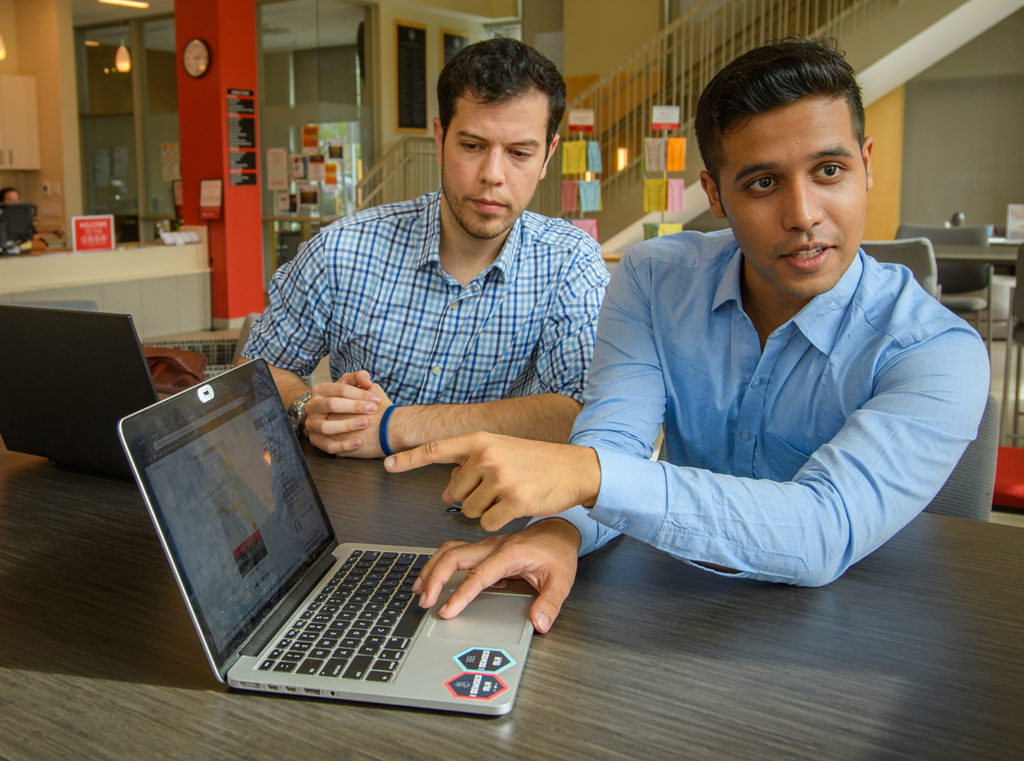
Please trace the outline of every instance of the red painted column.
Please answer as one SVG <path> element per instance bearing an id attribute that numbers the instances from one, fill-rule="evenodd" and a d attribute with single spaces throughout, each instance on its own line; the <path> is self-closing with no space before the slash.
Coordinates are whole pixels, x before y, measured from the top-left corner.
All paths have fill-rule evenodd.
<path id="1" fill-rule="evenodd" d="M 189 225 L 207 224 L 211 270 L 211 296 L 214 327 L 223 328 L 240 321 L 247 313 L 262 311 L 264 304 L 262 222 L 258 144 L 258 77 L 256 8 L 253 0 L 175 0 L 179 134 L 182 181 L 183 221 Z M 199 206 L 200 180 L 222 179 L 223 197 L 220 219 L 201 221 Z M 210 64 L 205 74 L 197 78 L 186 73 L 182 61 L 182 50 L 193 37 L 205 41 L 210 50 Z M 230 148 L 238 143 L 237 119 L 249 119 L 253 149 Z M 239 100 L 228 93 L 252 91 L 252 116 L 231 113 Z M 248 162 L 252 168 L 237 172 L 237 167 Z"/>

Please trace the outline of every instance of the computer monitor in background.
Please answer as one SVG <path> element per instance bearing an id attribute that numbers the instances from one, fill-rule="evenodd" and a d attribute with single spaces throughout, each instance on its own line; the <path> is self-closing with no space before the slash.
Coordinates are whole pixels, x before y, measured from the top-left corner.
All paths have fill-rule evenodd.
<path id="1" fill-rule="evenodd" d="M 33 221 L 36 214 L 36 208 L 34 204 L 26 203 L 16 203 L 12 204 L 0 204 L 0 254 L 20 254 L 20 245 L 27 241 L 31 241 L 35 232 Z"/>

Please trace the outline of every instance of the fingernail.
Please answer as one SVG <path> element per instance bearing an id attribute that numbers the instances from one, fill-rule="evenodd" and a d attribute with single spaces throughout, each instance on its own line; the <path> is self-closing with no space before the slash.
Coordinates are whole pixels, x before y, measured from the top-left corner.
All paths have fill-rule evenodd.
<path id="1" fill-rule="evenodd" d="M 537 616 L 537 625 L 540 632 L 545 633 L 550 629 L 551 623 L 550 618 L 546 614 L 542 613 Z"/>
<path id="2" fill-rule="evenodd" d="M 365 403 L 362 408 L 364 412 L 368 413 L 372 413 L 376 411 L 378 405 L 369 403 Z"/>
<path id="3" fill-rule="evenodd" d="M 384 466 L 389 469 L 394 466 L 395 462 L 395 457 L 387 457 L 384 461 Z"/>
<path id="4" fill-rule="evenodd" d="M 415 594 L 419 594 L 421 590 L 422 585 L 422 581 L 418 578 L 414 582 L 412 588 L 412 592 Z"/>

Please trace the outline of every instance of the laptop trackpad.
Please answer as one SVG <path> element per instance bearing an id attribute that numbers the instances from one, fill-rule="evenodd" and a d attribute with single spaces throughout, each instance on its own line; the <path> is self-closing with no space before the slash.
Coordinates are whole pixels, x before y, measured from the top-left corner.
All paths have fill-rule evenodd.
<path id="1" fill-rule="evenodd" d="M 492 646 L 502 644 L 516 644 L 520 642 L 524 628 L 524 621 L 528 619 L 532 596 L 525 596 L 483 592 L 461 613 L 453 619 L 441 619 L 431 614 L 426 623 L 425 635 L 429 637 L 476 642 L 486 642 Z"/>

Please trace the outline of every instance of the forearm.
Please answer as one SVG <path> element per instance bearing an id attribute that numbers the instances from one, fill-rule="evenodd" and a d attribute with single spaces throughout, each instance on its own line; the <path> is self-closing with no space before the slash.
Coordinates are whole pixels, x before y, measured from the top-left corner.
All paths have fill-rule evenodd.
<path id="1" fill-rule="evenodd" d="M 310 390 L 300 376 L 290 371 L 268 364 L 270 371 L 283 403 L 285 407 L 300 396 Z M 240 363 L 248 360 L 241 359 Z"/>
<path id="2" fill-rule="evenodd" d="M 563 443 L 567 442 L 573 422 L 582 405 L 572 398 L 558 394 L 541 394 L 473 404 L 420 405 L 396 408 L 390 418 L 387 430 L 388 443 L 393 452 L 406 450 L 432 440 L 452 437 L 477 431 L 485 431 L 536 440 Z"/>

